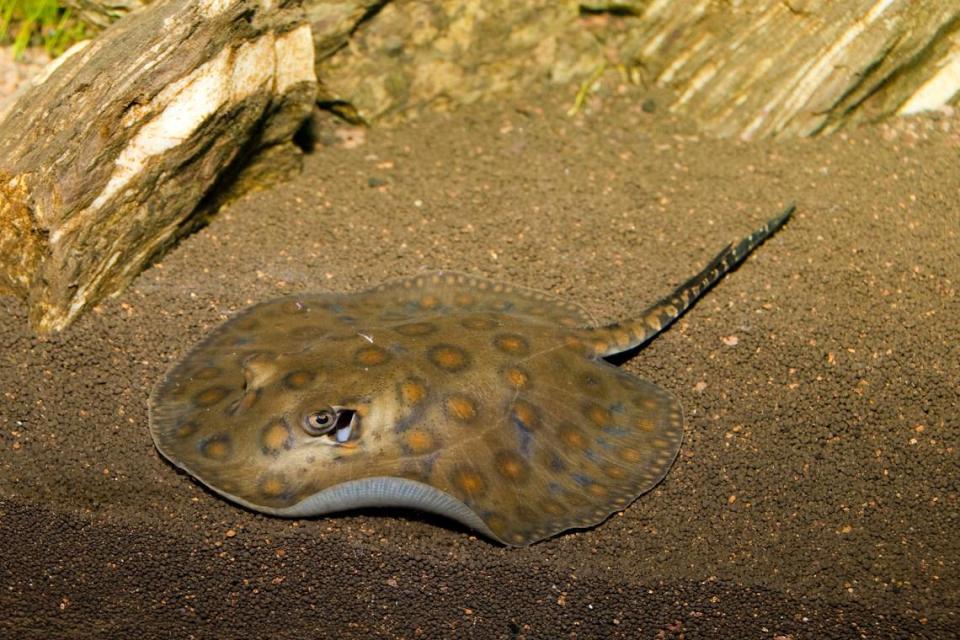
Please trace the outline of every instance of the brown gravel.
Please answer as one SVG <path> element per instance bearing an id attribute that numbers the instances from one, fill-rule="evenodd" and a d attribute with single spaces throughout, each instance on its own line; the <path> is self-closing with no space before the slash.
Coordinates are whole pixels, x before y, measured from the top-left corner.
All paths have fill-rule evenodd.
<path id="1" fill-rule="evenodd" d="M 960 352 L 957 339 L 960 211 L 960 119 L 948 114 L 867 128 L 821 140 L 749 144 L 704 138 L 631 91 L 591 103 L 589 113 L 567 119 L 570 91 L 422 118 L 401 130 L 337 137 L 311 155 L 298 181 L 241 199 L 140 277 L 128 292 L 102 305 L 63 335 L 43 342 L 28 336 L 22 303 L 0 297 L 0 636 L 24 638 L 443 637 L 510 638 L 954 638 L 960 626 L 958 483 Z M 636 313 L 698 269 L 723 244 L 748 232 L 792 199 L 799 205 L 796 218 L 625 368 L 677 393 L 687 412 L 685 448 L 665 483 L 601 526 L 517 550 L 498 547 L 446 521 L 407 512 L 375 511 L 296 521 L 261 516 L 230 505 L 175 471 L 155 453 L 147 430 L 146 395 L 170 363 L 232 311 L 250 303 L 296 290 L 355 290 L 424 268 L 450 268 L 540 288 L 580 302 L 604 322 Z"/>

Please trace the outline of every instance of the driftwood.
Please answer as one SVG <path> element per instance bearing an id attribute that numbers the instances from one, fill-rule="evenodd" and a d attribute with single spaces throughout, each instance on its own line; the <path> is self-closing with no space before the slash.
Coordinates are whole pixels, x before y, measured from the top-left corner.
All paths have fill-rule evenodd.
<path id="1" fill-rule="evenodd" d="M 119 18 L 148 4 L 149 0 L 61 0 L 61 4 L 71 11 L 73 16 L 79 19 L 88 25 L 98 28 L 104 28 Z"/>
<path id="2" fill-rule="evenodd" d="M 252 0 L 164 0 L 124 17 L 83 48 L 55 61 L 49 76 L 24 94 L 0 125 L 0 290 L 28 299 L 31 322 L 40 333 L 62 329 L 86 307 L 122 289 L 163 248 L 192 226 L 204 212 L 197 204 L 215 205 L 254 155 L 267 155 L 271 161 L 254 166 L 260 171 L 297 166 L 299 153 L 290 140 L 313 106 L 316 90 L 311 33 L 298 2 L 263 3 Z"/>

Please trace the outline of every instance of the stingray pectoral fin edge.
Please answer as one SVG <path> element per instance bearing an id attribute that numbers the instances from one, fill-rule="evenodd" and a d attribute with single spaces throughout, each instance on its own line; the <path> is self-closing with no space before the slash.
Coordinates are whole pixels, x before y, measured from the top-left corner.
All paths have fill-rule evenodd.
<path id="1" fill-rule="evenodd" d="M 222 496 L 249 509 L 283 517 L 307 517 L 363 508 L 408 508 L 431 513 L 450 518 L 501 544 L 513 546 L 496 535 L 478 515 L 463 502 L 444 492 L 424 483 L 403 478 L 384 476 L 379 476 L 344 482 L 315 493 L 287 508 L 273 508 L 251 503 L 235 496 L 221 491 L 210 485 L 206 485 Z"/>
<path id="2" fill-rule="evenodd" d="M 377 476 L 344 482 L 319 491 L 288 507 L 276 508 L 253 503 L 216 487 L 168 452 L 160 436 L 161 429 L 151 428 L 151 434 L 156 448 L 162 456 L 175 466 L 194 477 L 215 493 L 250 510 L 285 517 L 308 517 L 361 508 L 408 508 L 432 513 L 455 520 L 496 542 L 509 546 L 518 546 L 504 540 L 495 534 L 477 513 L 460 500 L 441 490 L 418 481 L 390 476 Z M 156 403 L 151 402 L 150 419 L 152 427 L 161 421 L 170 419 L 165 412 L 156 410 Z"/>

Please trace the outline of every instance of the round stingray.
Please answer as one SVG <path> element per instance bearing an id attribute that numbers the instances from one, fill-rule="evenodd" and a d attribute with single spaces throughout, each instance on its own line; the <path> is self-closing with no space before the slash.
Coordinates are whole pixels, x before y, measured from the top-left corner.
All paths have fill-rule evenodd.
<path id="1" fill-rule="evenodd" d="M 538 292 L 443 271 L 393 282 L 362 293 L 297 295 L 253 306 L 223 324 L 174 366 L 150 398 L 150 429 L 157 447 L 165 457 L 220 494 L 252 509 L 278 515 L 307 516 L 366 506 L 403 506 L 444 514 L 508 545 L 526 545 L 567 529 L 593 526 L 656 485 L 672 464 L 682 441 L 682 409 L 665 391 L 599 360 L 588 347 L 590 318 L 579 307 Z M 318 415 L 337 415 L 337 428 L 319 435 L 310 423 Z"/>

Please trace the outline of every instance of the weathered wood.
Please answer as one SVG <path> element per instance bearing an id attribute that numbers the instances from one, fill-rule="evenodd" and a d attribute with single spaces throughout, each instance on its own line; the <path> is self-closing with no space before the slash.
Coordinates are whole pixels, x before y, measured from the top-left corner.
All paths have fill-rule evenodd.
<path id="1" fill-rule="evenodd" d="M 298 1 L 271 3 L 252 0 L 161 0 L 116 22 L 87 46 L 54 62 L 48 77 L 25 93 L 0 125 L 0 289 L 28 300 L 32 325 L 41 333 L 62 329 L 89 305 L 122 289 L 159 252 L 203 214 L 197 203 L 222 200 L 224 187 L 254 155 L 268 153 L 286 167 L 297 153 L 290 140 L 313 106 L 316 90 L 311 32 Z"/>
<path id="2" fill-rule="evenodd" d="M 75 17 L 88 25 L 102 29 L 121 17 L 146 5 L 151 0 L 60 0 L 61 4 L 69 9 Z"/>

